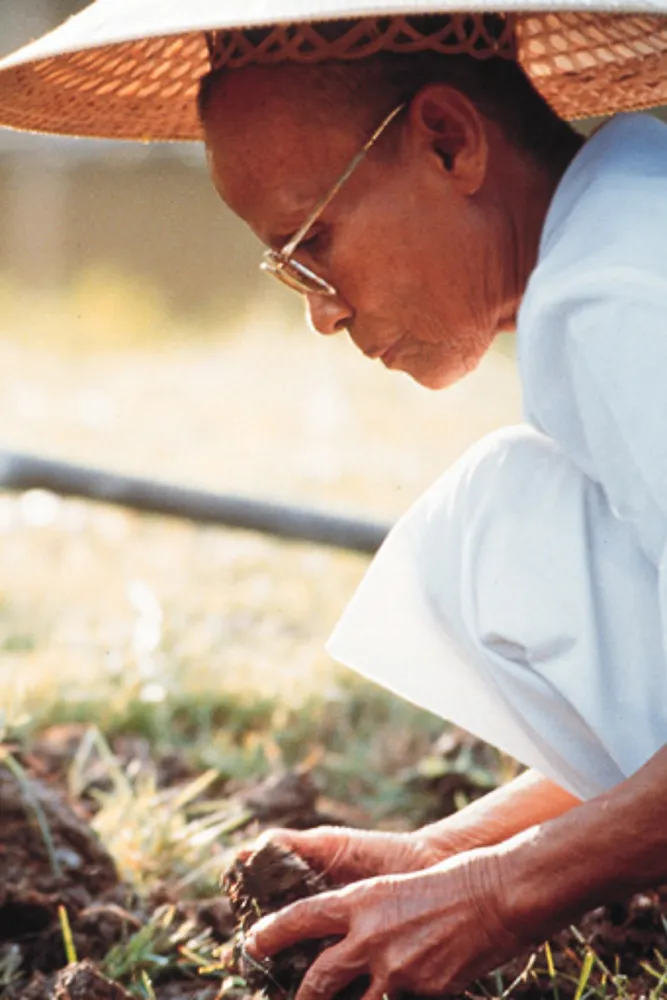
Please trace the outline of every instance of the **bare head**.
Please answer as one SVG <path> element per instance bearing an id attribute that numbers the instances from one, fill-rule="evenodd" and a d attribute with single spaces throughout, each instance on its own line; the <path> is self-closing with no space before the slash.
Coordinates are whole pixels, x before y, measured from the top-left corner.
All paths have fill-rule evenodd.
<path id="1" fill-rule="evenodd" d="M 406 105 L 322 212 L 295 252 L 296 258 L 330 284 L 337 294 L 308 294 L 307 305 L 311 326 L 325 334 L 347 330 L 361 351 L 433 388 L 448 385 L 476 366 L 498 332 L 512 328 L 528 276 L 535 263 L 540 232 L 555 186 L 581 141 L 540 98 L 517 65 L 507 59 L 424 53 L 404 55 L 383 52 L 355 62 L 285 63 L 214 72 L 203 80 L 199 102 L 212 177 L 222 198 L 270 248 L 280 249 L 300 227 L 387 113 L 403 101 Z"/>

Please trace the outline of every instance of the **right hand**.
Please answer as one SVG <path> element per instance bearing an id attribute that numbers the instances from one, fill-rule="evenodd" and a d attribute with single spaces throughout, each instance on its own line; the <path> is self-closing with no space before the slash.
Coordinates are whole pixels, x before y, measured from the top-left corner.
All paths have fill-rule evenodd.
<path id="1" fill-rule="evenodd" d="M 459 851 L 453 844 L 446 846 L 441 841 L 437 844 L 421 835 L 419 830 L 407 833 L 359 830 L 345 827 L 324 826 L 305 831 L 286 829 L 266 830 L 257 841 L 257 848 L 268 841 L 298 854 L 317 872 L 326 876 L 337 886 L 376 876 L 420 871 L 442 861 Z"/>

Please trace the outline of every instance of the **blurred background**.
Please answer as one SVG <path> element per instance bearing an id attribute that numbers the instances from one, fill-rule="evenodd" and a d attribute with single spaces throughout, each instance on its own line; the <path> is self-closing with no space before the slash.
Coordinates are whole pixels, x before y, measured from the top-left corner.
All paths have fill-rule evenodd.
<path id="1" fill-rule="evenodd" d="M 317 338 L 305 328 L 299 298 L 265 280 L 257 268 L 260 247 L 218 200 L 206 176 L 199 145 L 133 145 L 21 135 L 0 129 L 0 439 L 3 447 L 201 487 L 392 521 L 472 442 L 495 427 L 519 419 L 520 402 L 511 348 L 502 344 L 473 376 L 443 395 L 428 392 L 360 356 L 345 339 Z M 246 748 L 223 727 L 201 728 L 213 705 L 244 702 L 300 709 L 303 705 L 375 704 L 376 693 L 356 684 L 326 659 L 322 644 L 367 564 L 366 557 L 128 512 L 35 490 L 0 494 L 0 702 L 13 725 L 41 726 L 52 720 L 98 720 L 107 731 L 141 725 L 156 738 L 194 741 L 215 767 L 230 753 L 242 758 Z M 0 54 L 11 51 L 85 5 L 66 0 L 1 0 Z M 283 754 L 290 743 L 284 727 L 272 717 L 272 740 Z M 409 721 L 432 736 L 435 722 L 416 712 Z M 196 724 L 178 727 L 185 706 Z"/>

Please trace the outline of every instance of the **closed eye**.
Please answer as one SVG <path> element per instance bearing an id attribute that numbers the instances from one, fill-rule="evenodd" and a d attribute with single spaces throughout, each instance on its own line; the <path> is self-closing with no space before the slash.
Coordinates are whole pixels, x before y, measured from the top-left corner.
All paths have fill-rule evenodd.
<path id="1" fill-rule="evenodd" d="M 325 251 L 329 241 L 327 230 L 323 227 L 312 230 L 302 239 L 295 250 L 295 252 L 304 251 L 311 256 L 321 256 Z"/>

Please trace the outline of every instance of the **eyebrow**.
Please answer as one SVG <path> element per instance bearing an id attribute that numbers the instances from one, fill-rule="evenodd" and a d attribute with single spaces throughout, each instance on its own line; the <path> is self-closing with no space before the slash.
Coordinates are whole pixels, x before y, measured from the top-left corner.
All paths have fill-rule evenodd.
<path id="1" fill-rule="evenodd" d="M 292 236 L 298 231 L 297 227 L 290 232 L 283 234 L 284 233 L 276 234 L 270 234 L 267 239 L 267 245 L 274 250 L 279 250 L 291 240 Z"/>
<path id="2" fill-rule="evenodd" d="M 279 250 L 291 242 L 293 238 L 299 231 L 302 226 L 298 226 L 289 231 L 281 233 L 270 234 L 268 238 L 268 244 L 272 249 Z M 299 242 L 299 244 L 310 234 L 311 230 L 320 225 L 325 225 L 325 221 L 318 217 L 306 231 Z"/>
<path id="3" fill-rule="evenodd" d="M 312 204 L 309 200 L 297 208 L 291 207 L 287 210 L 278 211 L 278 224 L 281 228 L 268 233 L 266 240 L 268 247 L 278 250 L 289 243 L 298 232 L 312 209 Z"/>

